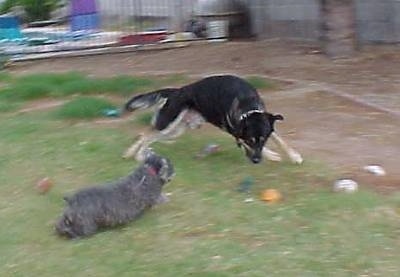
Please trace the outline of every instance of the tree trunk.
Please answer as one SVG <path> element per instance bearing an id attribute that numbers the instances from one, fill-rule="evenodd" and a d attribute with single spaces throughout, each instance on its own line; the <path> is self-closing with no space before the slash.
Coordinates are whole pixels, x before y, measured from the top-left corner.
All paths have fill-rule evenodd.
<path id="1" fill-rule="evenodd" d="M 344 58 L 351 57 L 354 53 L 356 48 L 355 37 L 355 23 L 354 0 L 320 0 L 321 12 L 321 40 L 324 51 L 330 58 Z"/>

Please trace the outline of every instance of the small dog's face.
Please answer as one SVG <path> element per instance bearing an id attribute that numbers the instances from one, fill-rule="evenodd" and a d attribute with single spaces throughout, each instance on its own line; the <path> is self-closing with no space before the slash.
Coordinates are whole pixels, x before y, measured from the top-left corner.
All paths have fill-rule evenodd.
<path id="1" fill-rule="evenodd" d="M 245 150 L 247 156 L 253 163 L 257 163 L 261 162 L 262 158 L 262 150 L 266 142 L 271 134 L 274 130 L 274 122 L 277 120 L 283 120 L 283 116 L 278 114 L 279 115 L 273 115 L 269 113 L 255 113 L 242 120 L 242 126 L 241 135 L 238 141 L 239 146 L 243 146 Z"/>
<path id="2" fill-rule="evenodd" d="M 74 226 L 72 217 L 70 217 L 68 210 L 67 212 L 63 214 L 63 215 L 58 221 L 55 226 L 57 233 L 61 236 L 63 236 L 69 238 L 73 238 L 77 237 L 75 230 L 74 231 L 75 226 Z"/>
<path id="3" fill-rule="evenodd" d="M 157 155 L 154 154 L 150 155 L 146 158 L 145 164 L 153 168 L 161 180 L 165 183 L 169 182 L 173 177 L 175 174 L 174 168 L 171 161 L 167 158 L 161 157 Z"/>

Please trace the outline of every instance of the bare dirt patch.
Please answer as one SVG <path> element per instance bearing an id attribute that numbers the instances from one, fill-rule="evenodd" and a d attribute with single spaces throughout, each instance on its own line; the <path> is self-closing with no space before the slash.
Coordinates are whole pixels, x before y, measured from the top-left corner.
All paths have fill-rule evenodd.
<path id="1" fill-rule="evenodd" d="M 386 190 L 400 187 L 400 172 L 397 159 L 400 155 L 400 112 L 400 50 L 394 46 L 365 47 L 358 55 L 351 59 L 332 61 L 315 51 L 314 45 L 277 41 L 260 41 L 256 42 L 239 42 L 196 44 L 185 48 L 158 51 L 140 52 L 49 60 L 21 63 L 9 69 L 16 73 L 81 71 L 94 76 L 109 76 L 123 74 L 139 75 L 181 73 L 198 77 L 210 74 L 231 73 L 242 75 L 264 75 L 288 82 L 289 86 L 283 90 L 265 94 L 267 106 L 271 111 L 282 113 L 286 119 L 277 129 L 305 156 L 306 161 L 310 158 L 329 162 L 347 176 L 353 176 L 361 182 Z M 369 164 L 379 164 L 387 170 L 388 176 L 379 179 L 364 173 L 360 168 Z M 323 91 L 323 87 L 329 87 L 331 91 Z M 341 97 L 342 93 L 352 97 Z"/>
<path id="2" fill-rule="evenodd" d="M 60 106 L 65 102 L 64 100 L 46 99 L 43 99 L 39 100 L 33 101 L 29 103 L 17 112 L 21 113 L 32 112 L 34 111 L 54 108 Z"/>

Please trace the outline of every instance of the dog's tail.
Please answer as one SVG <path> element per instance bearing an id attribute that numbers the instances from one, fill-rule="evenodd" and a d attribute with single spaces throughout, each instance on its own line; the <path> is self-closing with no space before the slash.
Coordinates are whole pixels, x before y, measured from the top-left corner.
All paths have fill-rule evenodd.
<path id="1" fill-rule="evenodd" d="M 128 101 L 125 105 L 125 111 L 127 111 L 131 112 L 137 109 L 145 109 L 157 104 L 161 103 L 167 99 L 172 94 L 176 93 L 179 89 L 175 88 L 165 88 L 167 89 L 163 89 L 135 96 Z"/>

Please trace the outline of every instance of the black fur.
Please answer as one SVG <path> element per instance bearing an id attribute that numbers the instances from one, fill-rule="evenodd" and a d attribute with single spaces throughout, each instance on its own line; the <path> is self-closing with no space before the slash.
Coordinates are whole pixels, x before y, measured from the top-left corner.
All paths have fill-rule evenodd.
<path id="1" fill-rule="evenodd" d="M 84 189 L 71 196 L 64 198 L 67 205 L 63 214 L 56 224 L 56 230 L 59 235 L 70 238 L 74 238 L 88 236 L 94 234 L 100 228 L 107 227 L 111 227 L 127 223 L 137 218 L 145 211 L 157 203 L 160 198 L 163 185 L 171 179 L 174 173 L 172 163 L 167 159 L 153 154 L 147 158 L 145 162 L 130 175 L 114 183 Z"/>
<path id="2" fill-rule="evenodd" d="M 168 127 L 178 116 L 183 110 L 187 109 L 196 111 L 208 122 L 224 130 L 235 137 L 239 146 L 244 146 L 247 156 L 252 162 L 257 163 L 261 161 L 262 154 L 262 149 L 271 133 L 274 131 L 274 121 L 283 119 L 282 115 L 274 115 L 267 112 L 264 104 L 256 90 L 247 82 L 239 77 L 228 75 L 223 75 L 219 76 L 212 76 L 182 87 L 173 89 L 166 89 L 139 95 L 134 97 L 126 103 L 125 108 L 128 112 L 140 108 L 146 108 L 157 103 L 162 105 L 156 116 L 154 123 L 154 127 L 158 130 L 162 130 Z"/>

